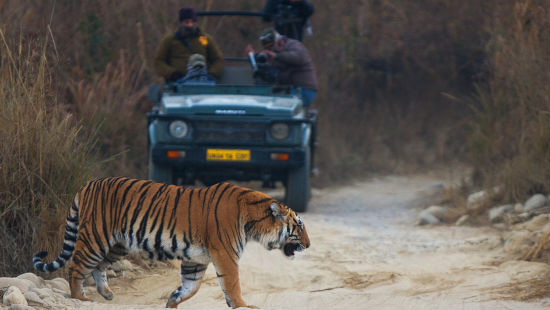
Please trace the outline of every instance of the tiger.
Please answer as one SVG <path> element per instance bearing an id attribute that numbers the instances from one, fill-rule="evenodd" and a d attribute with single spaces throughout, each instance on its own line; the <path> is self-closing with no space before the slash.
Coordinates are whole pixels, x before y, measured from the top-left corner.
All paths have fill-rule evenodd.
<path id="1" fill-rule="evenodd" d="M 57 259 L 49 263 L 41 261 L 48 255 L 46 251 L 35 253 L 32 260 L 34 268 L 40 272 L 52 272 L 62 267 L 73 257 L 68 270 L 71 297 L 85 301 L 90 301 L 83 288 L 83 281 L 91 274 L 95 281 L 98 293 L 108 300 L 113 299 L 114 295 L 107 282 L 106 267 L 130 253 L 139 253 L 151 259 L 162 260 L 180 259 L 181 263 L 180 273 L 181 285 L 170 294 L 166 307 L 173 309 L 196 294 L 209 264 L 213 263 L 219 283 L 229 307 L 255 307 L 243 301 L 239 278 L 239 260 L 243 253 L 246 244 L 250 241 L 257 241 L 268 250 L 279 249 L 287 257 L 291 258 L 298 252 L 306 249 L 311 245 L 304 222 L 292 209 L 265 193 L 225 182 L 202 188 L 192 188 L 124 177 L 109 177 L 90 181 L 75 195 L 66 219 L 63 248 Z"/>

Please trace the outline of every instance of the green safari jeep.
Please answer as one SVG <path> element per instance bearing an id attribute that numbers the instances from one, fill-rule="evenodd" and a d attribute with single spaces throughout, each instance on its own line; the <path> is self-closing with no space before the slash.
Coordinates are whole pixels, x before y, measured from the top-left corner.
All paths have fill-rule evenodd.
<path id="1" fill-rule="evenodd" d="M 213 85 L 194 84 L 190 85 L 174 83 L 165 85 L 162 91 L 156 85 L 150 86 L 149 98 L 157 103 L 148 117 L 149 154 L 149 178 L 159 182 L 179 184 L 193 184 L 197 179 L 206 185 L 226 180 L 247 181 L 256 180 L 263 181 L 264 186 L 274 186 L 276 181 L 281 181 L 285 188 L 285 202 L 296 211 L 305 211 L 310 197 L 310 173 L 316 121 L 316 113 L 304 109 L 299 89 L 282 86 L 268 85 L 254 78 L 254 72 L 251 66 L 226 66 L 224 75 L 220 83 Z"/>

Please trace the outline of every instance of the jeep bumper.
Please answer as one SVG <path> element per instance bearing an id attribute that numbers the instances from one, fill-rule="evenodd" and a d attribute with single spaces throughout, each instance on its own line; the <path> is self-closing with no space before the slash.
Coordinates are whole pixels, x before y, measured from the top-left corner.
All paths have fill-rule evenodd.
<path id="1" fill-rule="evenodd" d="M 151 154 L 153 163 L 166 166 L 171 166 L 175 168 L 213 166 L 217 167 L 226 166 L 246 168 L 251 167 L 290 168 L 299 167 L 303 165 L 305 160 L 305 150 L 300 147 L 249 147 L 241 146 L 237 147 L 217 146 L 193 146 L 171 145 L 158 144 L 152 147 Z M 226 150 L 240 150 L 249 151 L 250 157 L 246 160 L 207 160 L 207 149 Z M 278 154 L 287 154 L 286 156 Z"/>

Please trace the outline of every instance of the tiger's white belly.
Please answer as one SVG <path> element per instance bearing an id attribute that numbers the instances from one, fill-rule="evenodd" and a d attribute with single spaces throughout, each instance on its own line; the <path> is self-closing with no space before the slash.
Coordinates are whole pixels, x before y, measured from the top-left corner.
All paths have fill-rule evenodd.
<path id="1" fill-rule="evenodd" d="M 211 262 L 211 258 L 207 250 L 201 246 L 187 244 L 178 240 L 174 251 L 172 240 L 169 238 L 169 234 L 165 233 L 162 237 L 161 247 L 163 252 L 169 254 L 175 258 L 179 258 L 185 261 L 201 264 L 207 264 Z M 150 254 L 152 251 L 154 259 L 158 259 L 159 255 L 154 246 L 154 234 L 145 234 L 146 241 L 140 246 L 136 241 L 130 246 L 127 238 L 124 238 L 126 249 L 132 254 L 138 254 L 146 258 L 151 258 Z M 150 249 L 148 251 L 144 249 Z"/>
<path id="2" fill-rule="evenodd" d="M 187 254 L 190 259 L 191 260 L 187 259 L 184 255 L 184 260 L 193 262 L 201 264 L 207 264 L 211 262 L 211 258 L 208 252 L 203 247 L 197 246 L 191 246 L 186 250 Z"/>

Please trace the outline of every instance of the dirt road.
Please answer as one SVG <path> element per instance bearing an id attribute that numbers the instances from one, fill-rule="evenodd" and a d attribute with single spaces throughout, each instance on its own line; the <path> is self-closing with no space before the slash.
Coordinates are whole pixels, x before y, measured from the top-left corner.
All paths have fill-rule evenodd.
<path id="1" fill-rule="evenodd" d="M 423 197 L 438 186 L 440 179 L 425 177 L 385 177 L 345 187 L 316 190 L 308 212 L 303 215 L 313 246 L 293 260 L 286 259 L 279 251 L 268 252 L 256 244 L 249 244 L 241 261 L 241 281 L 244 299 L 248 302 L 264 309 L 505 309 L 542 309 L 550 307 L 550 299 L 522 302 L 511 299 L 521 297 L 525 284 L 550 270 L 547 264 L 514 261 L 502 253 L 501 238 L 496 230 L 488 228 L 454 227 L 420 227 L 414 225 Z M 91 286 L 86 289 L 96 302 L 79 304 L 79 308 L 98 309 L 162 308 L 171 292 L 178 285 L 179 269 L 165 266 L 148 271 L 141 275 L 109 280 L 116 295 L 114 301 L 104 301 Z M 198 295 L 178 307 L 184 309 L 227 309 L 212 266 L 210 266 Z"/>

